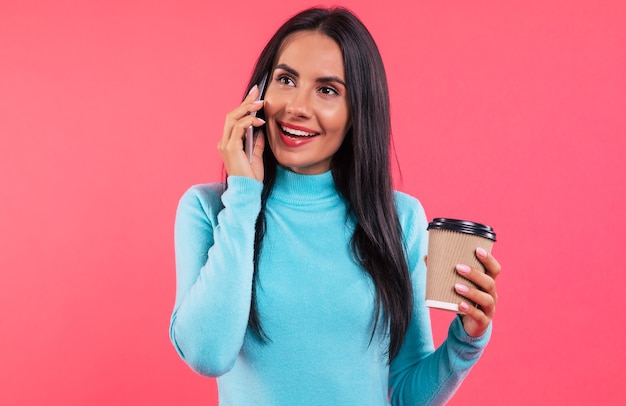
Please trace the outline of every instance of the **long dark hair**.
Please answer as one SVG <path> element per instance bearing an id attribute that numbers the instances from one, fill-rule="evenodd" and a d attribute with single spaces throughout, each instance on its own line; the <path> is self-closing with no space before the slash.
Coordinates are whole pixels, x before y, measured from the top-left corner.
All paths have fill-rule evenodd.
<path id="1" fill-rule="evenodd" d="M 349 213 L 356 221 L 356 227 L 351 240 L 351 247 L 355 257 L 371 277 L 376 288 L 376 310 L 374 316 L 373 339 L 382 312 L 383 327 L 389 327 L 390 342 L 388 351 L 389 361 L 398 354 L 408 327 L 412 313 L 413 296 L 401 231 L 394 202 L 389 152 L 391 131 L 389 101 L 386 76 L 381 56 L 371 34 L 357 17 L 345 8 L 310 8 L 296 15 L 283 24 L 269 41 L 260 55 L 247 88 L 259 83 L 264 75 L 273 72 L 280 49 L 286 37 L 298 31 L 317 31 L 333 39 L 342 51 L 347 85 L 352 126 L 346 135 L 343 143 L 333 158 L 331 168 L 337 190 L 347 202 Z M 254 278 L 249 326 L 258 338 L 264 341 L 270 339 L 264 332 L 256 302 L 256 285 L 258 270 L 258 262 L 265 230 L 265 207 L 275 181 L 277 162 L 270 148 L 266 148 L 263 157 L 265 171 L 261 210 L 257 220 L 254 251 Z"/>

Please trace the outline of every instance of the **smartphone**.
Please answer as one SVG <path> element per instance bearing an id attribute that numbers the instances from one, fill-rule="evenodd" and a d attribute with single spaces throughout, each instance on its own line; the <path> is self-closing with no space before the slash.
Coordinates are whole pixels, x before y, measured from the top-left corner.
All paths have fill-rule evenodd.
<path id="1" fill-rule="evenodd" d="M 244 149 L 249 160 L 249 162 L 252 162 L 253 158 L 254 138 L 254 134 L 255 130 L 253 126 L 249 126 L 246 133 L 245 140 Z M 267 81 L 267 76 L 266 74 L 258 85 L 259 92 L 256 100 L 261 100 L 264 95 L 264 93 Z M 250 114 L 255 117 L 258 113 L 255 111 Z"/>

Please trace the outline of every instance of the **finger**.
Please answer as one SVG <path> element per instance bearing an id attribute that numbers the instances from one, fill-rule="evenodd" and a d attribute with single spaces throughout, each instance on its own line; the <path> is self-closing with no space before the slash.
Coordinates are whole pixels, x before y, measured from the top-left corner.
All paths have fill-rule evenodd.
<path id="1" fill-rule="evenodd" d="M 499 275 L 501 271 L 501 267 L 497 260 L 490 254 L 480 247 L 476 249 L 476 256 L 481 263 L 482 263 L 485 268 L 485 272 L 489 275 L 495 280 Z"/>
<path id="2" fill-rule="evenodd" d="M 232 130 L 239 120 L 248 116 L 253 117 L 250 113 L 255 113 L 263 107 L 264 103 L 262 100 L 248 100 L 250 94 L 242 103 L 242 104 L 226 115 L 223 132 L 222 141 L 226 141 L 232 134 Z"/>
<path id="3" fill-rule="evenodd" d="M 497 300 L 497 293 L 495 279 L 486 273 L 476 269 L 470 267 L 464 264 L 458 264 L 456 267 L 457 272 L 462 276 L 472 282 L 481 290 L 485 292 L 493 297 L 496 302 Z"/>
<path id="4" fill-rule="evenodd" d="M 228 141 L 236 146 L 240 144 L 242 140 L 249 130 L 252 130 L 253 141 L 254 139 L 254 127 L 259 127 L 265 124 L 265 122 L 263 119 L 248 115 L 237 121 L 231 132 L 231 135 Z"/>
<path id="5" fill-rule="evenodd" d="M 235 119 L 235 120 L 242 117 L 247 114 L 253 111 L 257 111 L 261 106 L 262 108 L 263 101 L 259 100 L 256 100 L 258 96 L 258 89 L 256 85 L 255 85 L 244 99 L 239 106 L 227 115 L 227 117 L 231 117 Z"/>
<path id="6" fill-rule="evenodd" d="M 256 131 L 255 132 L 253 152 L 253 155 L 262 161 L 262 158 L 265 146 L 265 138 L 264 131 L 262 128 Z"/>
<path id="7" fill-rule="evenodd" d="M 246 99 L 249 98 L 255 99 L 258 95 L 259 91 L 258 85 L 255 84 L 249 91 L 246 97 Z"/>
<path id="8" fill-rule="evenodd" d="M 218 148 L 222 158 L 226 172 L 230 176 L 243 176 L 255 178 L 262 181 L 263 177 L 263 166 L 262 159 L 254 157 L 252 164 L 248 156 L 244 151 L 243 134 L 251 126 L 263 126 L 264 120 L 252 116 L 248 116 L 238 121 L 233 129 L 230 137 L 218 143 Z M 258 154 L 262 154 L 262 148 L 257 147 Z M 263 139 L 256 142 L 263 147 Z"/>
<path id="9" fill-rule="evenodd" d="M 252 114 L 250 113 L 255 113 L 263 107 L 265 101 L 259 100 L 253 100 L 251 101 L 245 101 L 240 105 L 232 111 L 226 115 L 225 124 L 225 128 L 234 125 L 238 120 Z"/>
<path id="10" fill-rule="evenodd" d="M 462 283 L 457 283 L 454 287 L 457 293 L 475 303 L 485 315 L 489 318 L 493 317 L 495 312 L 495 308 L 496 302 L 494 297 L 486 292 L 480 290 Z"/>
<path id="11" fill-rule="evenodd" d="M 463 322 L 465 330 L 470 336 L 477 337 L 483 334 L 487 329 L 492 318 L 489 316 L 478 307 L 471 306 L 466 302 L 462 301 L 459 305 L 459 312 L 463 317 Z"/>
<path id="12" fill-rule="evenodd" d="M 255 137 L 254 141 L 253 154 L 251 165 L 254 176 L 257 180 L 262 182 L 264 178 L 264 174 L 263 153 L 265 146 L 265 137 L 263 127 L 255 132 Z"/>
<path id="13" fill-rule="evenodd" d="M 221 150 L 228 149 L 243 149 L 242 140 L 246 132 L 249 127 L 258 127 L 264 125 L 265 121 L 263 119 L 250 115 L 248 115 L 241 118 L 234 123 L 227 134 L 227 128 L 225 128 L 225 133 L 218 146 Z"/>

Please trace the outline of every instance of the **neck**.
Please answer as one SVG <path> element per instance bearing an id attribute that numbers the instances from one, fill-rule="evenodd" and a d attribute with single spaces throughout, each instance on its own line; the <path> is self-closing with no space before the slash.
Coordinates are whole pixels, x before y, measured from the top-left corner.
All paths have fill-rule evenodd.
<path id="1" fill-rule="evenodd" d="M 299 206 L 317 204 L 324 201 L 336 203 L 336 199 L 340 199 L 336 189 L 332 173 L 330 170 L 321 174 L 309 175 L 300 174 L 278 165 L 276 175 L 276 180 L 271 194 L 272 198 L 285 203 L 299 205 Z"/>

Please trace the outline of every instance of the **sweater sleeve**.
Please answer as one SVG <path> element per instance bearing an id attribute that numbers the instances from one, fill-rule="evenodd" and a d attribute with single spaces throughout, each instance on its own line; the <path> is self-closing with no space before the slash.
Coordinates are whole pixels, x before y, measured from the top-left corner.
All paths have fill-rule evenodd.
<path id="1" fill-rule="evenodd" d="M 222 193 L 223 186 L 209 185 L 197 185 L 190 188 L 181 198 L 177 209 L 174 233 L 176 264 L 176 300 L 170 322 L 170 338 L 179 355 L 194 370 L 202 375 L 217 376 L 224 374 L 232 368 L 243 343 L 249 317 L 252 284 L 255 223 L 260 210 L 260 199 L 262 183 L 252 179 L 241 177 L 228 177 L 228 189 Z"/>
<path id="2" fill-rule="evenodd" d="M 427 252 L 428 245 L 427 222 L 422 206 L 414 199 L 404 196 L 400 200 L 414 206 L 412 210 L 402 210 L 400 214 L 405 234 L 407 255 L 412 278 L 414 298 L 414 313 L 402 347 L 397 357 L 391 362 L 389 382 L 391 404 L 396 406 L 405 405 L 443 405 L 452 397 L 482 353 L 489 339 L 491 332 L 491 324 L 483 336 L 472 338 L 465 332 L 460 317 L 455 317 L 450 326 L 446 340 L 435 351 L 432 335 L 429 311 L 425 304 L 426 267 L 423 259 Z"/>

